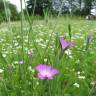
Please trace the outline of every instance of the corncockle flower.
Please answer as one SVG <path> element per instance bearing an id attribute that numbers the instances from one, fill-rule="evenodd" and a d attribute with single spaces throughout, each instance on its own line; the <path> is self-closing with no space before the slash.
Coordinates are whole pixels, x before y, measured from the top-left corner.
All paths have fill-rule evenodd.
<path id="1" fill-rule="evenodd" d="M 54 78 L 52 77 L 60 72 L 56 69 L 55 69 L 52 67 L 45 64 L 40 64 L 36 66 L 36 71 L 40 72 L 38 74 L 38 78 L 42 80 L 49 79 L 50 80 Z"/>
<path id="2" fill-rule="evenodd" d="M 65 50 L 70 47 L 76 45 L 74 43 L 67 41 L 62 37 L 60 37 L 60 43 L 63 50 Z"/>

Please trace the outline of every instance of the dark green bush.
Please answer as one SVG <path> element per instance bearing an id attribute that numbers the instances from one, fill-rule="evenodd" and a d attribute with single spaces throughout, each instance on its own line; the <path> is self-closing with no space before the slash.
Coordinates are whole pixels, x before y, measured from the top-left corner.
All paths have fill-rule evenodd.
<path id="1" fill-rule="evenodd" d="M 4 21 L 7 21 L 9 19 L 12 21 L 18 20 L 19 19 L 19 15 L 15 5 L 14 5 L 7 1 L 6 0 L 5 5 L 4 7 L 4 2 L 1 0 L 0 3 L 0 23 Z M 6 9 L 5 10 L 5 8 L 6 8 Z"/>

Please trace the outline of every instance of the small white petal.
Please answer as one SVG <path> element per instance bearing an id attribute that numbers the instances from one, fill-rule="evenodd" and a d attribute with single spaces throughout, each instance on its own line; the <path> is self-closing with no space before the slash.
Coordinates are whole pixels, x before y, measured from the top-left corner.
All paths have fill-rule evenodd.
<path id="1" fill-rule="evenodd" d="M 73 85 L 78 88 L 81 86 L 77 83 L 74 83 Z"/>
<path id="2" fill-rule="evenodd" d="M 0 69 L 0 73 L 3 73 L 4 70 Z"/>

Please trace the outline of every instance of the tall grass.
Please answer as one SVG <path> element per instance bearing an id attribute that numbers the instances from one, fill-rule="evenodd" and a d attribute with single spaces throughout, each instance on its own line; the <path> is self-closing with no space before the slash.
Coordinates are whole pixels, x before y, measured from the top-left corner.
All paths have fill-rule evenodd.
<path id="1" fill-rule="evenodd" d="M 87 21 L 81 18 L 77 20 L 71 17 L 70 16 L 65 18 L 61 16 L 62 10 L 60 10 L 60 11 L 55 19 L 51 17 L 48 11 L 44 10 L 45 15 L 44 20 L 34 20 L 34 16 L 36 0 L 35 1 L 33 13 L 32 17 L 29 16 L 26 8 L 27 17 L 25 20 L 22 7 L 22 0 L 21 1 L 21 21 L 19 22 L 10 23 L 9 29 L 5 32 L 1 31 L 0 36 L 1 40 L 0 47 L 0 69 L 2 69 L 0 73 L 0 96 L 95 96 L 96 91 L 94 91 L 95 89 L 95 84 L 91 85 L 91 83 L 95 81 L 96 77 L 94 74 L 96 73 L 94 68 L 96 67 L 95 63 L 96 63 L 95 59 L 96 53 L 95 55 L 96 47 L 96 41 L 95 39 L 96 37 L 92 35 L 94 37 L 93 41 L 89 42 L 91 38 L 90 39 L 91 34 L 87 33 L 91 31 L 95 34 L 96 30 L 95 26 L 96 22 Z M 37 73 L 35 69 L 36 65 L 38 65 L 39 64 L 47 64 L 59 70 L 59 74 L 55 76 L 53 80 L 41 80 L 37 77 Z M 67 40 L 75 43 L 75 46 L 66 50 L 62 50 L 59 39 L 60 39 L 61 35 Z M 7 7 L 4 0 L 5 12 Z M 88 34 L 90 35 L 87 40 L 86 42 L 86 38 Z M 61 9 L 62 9 L 62 3 L 60 8 Z M 6 24 L 2 26 L 3 28 Z M 7 18 L 9 17 L 6 14 Z"/>

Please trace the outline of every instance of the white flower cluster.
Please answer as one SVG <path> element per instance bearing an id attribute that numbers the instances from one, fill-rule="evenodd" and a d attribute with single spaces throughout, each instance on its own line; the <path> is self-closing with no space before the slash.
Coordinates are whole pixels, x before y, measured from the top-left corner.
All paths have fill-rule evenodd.
<path id="1" fill-rule="evenodd" d="M 81 86 L 77 83 L 74 83 L 73 85 L 78 88 Z"/>
<path id="2" fill-rule="evenodd" d="M 2 74 L 4 70 L 2 69 L 0 69 L 0 74 Z"/>

